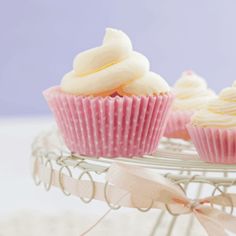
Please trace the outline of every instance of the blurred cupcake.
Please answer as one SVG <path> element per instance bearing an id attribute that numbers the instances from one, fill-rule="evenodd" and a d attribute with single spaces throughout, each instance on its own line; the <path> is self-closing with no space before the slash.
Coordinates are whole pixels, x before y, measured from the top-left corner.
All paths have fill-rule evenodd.
<path id="1" fill-rule="evenodd" d="M 187 127 L 192 140 L 199 154 L 201 159 L 208 162 L 219 163 L 226 163 L 224 164 L 236 163 L 236 80 L 232 87 L 222 90 L 218 97 L 209 102 L 209 103 L 205 109 L 198 112 L 191 118 L 191 123 Z"/>
<path id="2" fill-rule="evenodd" d="M 140 156 L 153 153 L 156 149 L 160 138 L 163 134 L 167 118 L 173 99 L 168 84 L 158 75 L 149 71 L 149 62 L 147 58 L 141 54 L 133 51 L 129 37 L 121 31 L 109 28 L 106 31 L 102 46 L 88 50 L 77 55 L 74 60 L 73 66 L 73 70 L 64 76 L 60 86 L 50 88 L 43 93 L 54 115 L 67 147 L 74 153 L 90 156 L 104 156 L 109 157 L 126 156 Z"/>
<path id="3" fill-rule="evenodd" d="M 165 131 L 164 136 L 170 138 L 178 138 L 186 140 L 190 139 L 186 126 L 190 121 L 191 116 L 197 111 L 205 107 L 209 99 L 210 99 L 216 95 L 212 90 L 208 89 L 205 80 L 192 71 L 190 70 L 182 73 L 181 77 L 174 86 L 173 91 L 176 98 L 174 102 L 170 116 Z"/>

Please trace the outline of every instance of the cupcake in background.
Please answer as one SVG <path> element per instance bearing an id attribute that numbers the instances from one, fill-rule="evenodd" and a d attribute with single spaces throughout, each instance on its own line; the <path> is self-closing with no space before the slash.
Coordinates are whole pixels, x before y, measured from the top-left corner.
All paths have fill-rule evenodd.
<path id="1" fill-rule="evenodd" d="M 207 162 L 218 163 L 222 163 L 227 164 L 236 163 L 236 80 L 232 87 L 226 88 L 221 91 L 219 97 L 215 98 L 209 102 L 206 108 L 198 112 L 191 117 L 191 123 L 187 127 L 192 140 L 198 152 L 201 159 Z"/>
<path id="2" fill-rule="evenodd" d="M 163 134 L 173 98 L 168 85 L 161 76 L 150 71 L 148 59 L 140 53 L 133 51 L 132 44 L 129 38 L 126 34 L 119 30 L 108 28 L 105 35 L 102 46 L 91 49 L 81 53 L 76 56 L 73 63 L 73 70 L 65 75 L 61 82 L 61 85 L 50 88 L 45 91 L 44 95 L 54 115 L 67 147 L 74 153 L 82 155 L 98 157 L 98 156 L 111 157 L 123 156 L 127 157 L 136 156 L 141 156 L 145 154 L 150 154 L 156 151 L 159 139 Z"/>
<path id="3" fill-rule="evenodd" d="M 181 77 L 175 84 L 173 90 L 174 95 L 175 93 L 175 99 L 169 119 L 165 131 L 164 136 L 168 138 L 177 138 L 186 140 L 190 140 L 190 137 L 186 128 L 186 124 L 188 124 L 192 115 L 197 111 L 204 108 L 209 100 L 213 98 L 215 94 L 212 90 L 208 89 L 206 81 L 201 77 L 189 69 L 188 71 L 183 72 Z"/>

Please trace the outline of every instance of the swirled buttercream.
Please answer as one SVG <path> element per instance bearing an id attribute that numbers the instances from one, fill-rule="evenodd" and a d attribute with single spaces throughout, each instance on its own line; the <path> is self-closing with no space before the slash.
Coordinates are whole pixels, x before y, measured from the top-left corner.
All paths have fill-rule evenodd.
<path id="1" fill-rule="evenodd" d="M 206 102 L 214 96 L 215 96 L 214 92 L 212 90 L 208 89 L 205 80 L 193 72 L 191 71 L 184 71 L 181 77 L 176 83 L 173 90 L 175 94 L 176 98 L 173 107 L 174 110 L 185 110 L 190 111 L 188 110 L 194 111 L 198 110 L 202 108 L 206 105 Z"/>
<path id="2" fill-rule="evenodd" d="M 222 90 L 217 98 L 212 99 L 208 104 L 206 108 L 198 112 L 192 117 L 191 122 L 192 124 L 203 127 L 225 128 L 231 128 L 236 127 L 236 81 L 235 81 L 232 87 L 229 87 Z"/>
<path id="3" fill-rule="evenodd" d="M 149 71 L 149 67 L 150 67 L 148 59 L 140 53 L 133 51 L 131 42 L 129 38 L 126 34 L 119 30 L 108 28 L 105 35 L 102 46 L 85 51 L 76 56 L 73 63 L 73 70 L 64 76 L 61 82 L 61 90 L 67 93 L 78 95 L 84 95 L 103 96 L 110 95 L 116 92 L 122 95 L 157 95 L 169 92 L 169 85 L 158 75 Z"/>

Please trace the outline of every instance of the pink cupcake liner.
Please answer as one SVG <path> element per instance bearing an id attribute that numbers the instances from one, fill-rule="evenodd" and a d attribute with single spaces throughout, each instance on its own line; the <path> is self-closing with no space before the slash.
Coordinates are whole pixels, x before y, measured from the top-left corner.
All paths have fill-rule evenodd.
<path id="1" fill-rule="evenodd" d="M 164 134 L 164 137 L 171 138 L 179 138 L 187 140 L 190 140 L 190 137 L 186 128 L 186 126 L 190 121 L 191 117 L 193 114 L 193 112 L 191 111 L 171 111 L 166 127 Z"/>
<path id="2" fill-rule="evenodd" d="M 190 124 L 186 126 L 187 128 L 192 140 L 193 144 L 194 144 L 201 159 L 207 162 L 215 163 L 230 164 L 236 163 L 236 128 L 232 129 L 209 128 L 198 127 Z"/>
<path id="3" fill-rule="evenodd" d="M 60 131 L 68 148 L 73 152 L 83 155 L 98 157 L 98 156 L 111 157 L 124 156 L 128 157 L 135 156 L 141 156 L 145 154 L 150 154 L 156 151 L 159 140 L 163 134 L 173 99 L 173 95 L 153 96 L 134 96 L 130 97 L 126 96 L 122 97 L 117 96 L 113 97 L 85 97 L 66 94 L 60 91 L 59 87 L 54 87 L 47 90 L 43 93 L 54 115 Z"/>

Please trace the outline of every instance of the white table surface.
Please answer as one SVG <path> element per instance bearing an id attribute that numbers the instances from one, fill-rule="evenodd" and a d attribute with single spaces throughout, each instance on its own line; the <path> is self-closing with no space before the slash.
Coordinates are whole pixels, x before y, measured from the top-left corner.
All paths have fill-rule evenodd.
<path id="1" fill-rule="evenodd" d="M 83 204 L 76 198 L 71 197 L 67 199 L 57 190 L 53 190 L 49 192 L 45 192 L 42 188 L 34 186 L 31 176 L 30 169 L 30 162 L 31 144 L 33 140 L 41 131 L 49 129 L 54 125 L 53 120 L 49 117 L 33 117 L 29 118 L 0 118 L 0 152 L 1 150 L 0 159 L 0 189 L 1 187 L 0 215 L 5 215 L 17 209 L 37 209 L 48 212 L 48 211 L 60 209 L 73 209 L 78 205 L 80 210 L 88 211 L 88 207 L 92 211 L 93 206 Z M 100 204 L 97 201 L 96 206 L 96 213 L 100 213 L 100 210 L 105 210 L 104 204 Z"/>
<path id="2" fill-rule="evenodd" d="M 105 203 L 94 201 L 87 205 L 83 203 L 76 197 L 66 197 L 57 189 L 53 189 L 48 192 L 44 191 L 43 187 L 36 187 L 30 175 L 29 161 L 31 149 L 31 144 L 36 135 L 42 131 L 48 129 L 54 125 L 52 118 L 48 117 L 30 117 L 26 118 L 0 118 L 0 205 L 0 235 L 6 236 L 19 235 L 28 235 L 32 236 L 37 235 L 51 235 L 52 228 L 49 229 L 49 234 L 39 231 L 45 229 L 45 222 L 48 222 L 46 215 L 51 214 L 58 216 L 62 215 L 62 217 L 56 221 L 57 229 L 65 219 L 65 211 L 75 212 L 72 214 L 78 214 L 79 220 L 77 224 L 74 217 L 70 218 L 70 228 L 74 225 L 79 227 L 74 234 L 71 231 L 70 236 L 77 235 L 79 231 L 84 230 L 98 219 L 108 208 Z M 120 209 L 119 211 L 113 211 L 107 217 L 101 225 L 96 227 L 89 235 L 148 235 L 157 218 L 157 212 L 152 212 L 142 213 L 135 210 Z M 14 231 L 12 222 L 16 222 L 16 217 L 21 223 L 18 224 L 25 225 L 25 230 L 20 233 L 19 229 Z M 7 219 L 11 219 L 11 214 L 15 215 L 15 220 L 10 220 L 6 223 Z M 179 235 L 181 228 L 180 229 L 173 235 Z M 167 226 L 164 221 L 162 225 L 165 229 Z M 41 223 L 37 221 L 38 217 L 41 219 Z M 53 235 L 59 235 L 55 230 Z M 5 226 L 5 233 L 1 233 Z M 28 223 L 34 219 L 34 223 Z M 34 225 L 37 222 L 38 227 Z M 28 228 L 31 224 L 31 229 Z"/>

